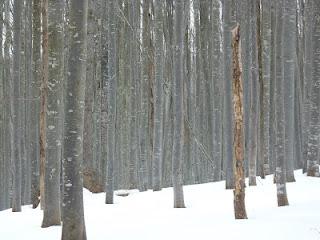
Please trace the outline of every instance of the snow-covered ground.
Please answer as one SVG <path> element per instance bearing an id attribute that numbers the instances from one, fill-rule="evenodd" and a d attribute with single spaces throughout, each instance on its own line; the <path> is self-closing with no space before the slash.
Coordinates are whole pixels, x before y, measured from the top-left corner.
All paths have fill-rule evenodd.
<path id="1" fill-rule="evenodd" d="M 224 190 L 224 182 L 188 186 L 184 186 L 186 209 L 174 209 L 172 188 L 168 188 L 158 192 L 149 191 L 142 193 L 133 190 L 128 197 L 115 196 L 115 205 L 104 205 L 104 194 L 92 194 L 86 190 L 84 191 L 85 211 L 85 217 L 88 240 L 164 240 L 197 240 L 214 239 L 225 240 L 229 239 L 260 240 L 296 240 L 320 240 L 320 178 L 312 178 L 304 176 L 300 170 L 295 172 L 297 183 L 288 183 L 287 187 L 290 206 L 281 208 L 277 207 L 275 186 L 272 182 L 272 177 L 268 176 L 266 180 L 257 179 L 258 187 L 246 187 L 246 203 L 248 220 L 234 220 L 233 209 L 233 194 L 231 190 Z M 28 239 L 37 240 L 55 240 L 60 239 L 61 227 L 53 227 L 46 229 L 41 229 L 42 214 L 39 209 L 33 210 L 30 206 L 26 206 L 21 213 L 13 213 L 9 210 L 0 212 L 0 240 Z"/>

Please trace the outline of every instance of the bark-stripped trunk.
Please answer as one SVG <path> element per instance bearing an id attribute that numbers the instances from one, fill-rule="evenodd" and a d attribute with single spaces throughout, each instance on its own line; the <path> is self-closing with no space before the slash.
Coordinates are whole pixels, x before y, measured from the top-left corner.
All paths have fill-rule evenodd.
<path id="1" fill-rule="evenodd" d="M 69 25 L 70 37 L 70 48 L 68 62 L 68 73 L 66 79 L 65 111 L 64 132 L 64 151 L 63 158 L 65 207 L 63 214 L 62 240 L 86 240 L 86 235 L 83 205 L 83 188 L 82 171 L 83 149 L 83 136 L 84 114 L 85 88 L 86 51 L 87 17 L 87 8 L 88 4 L 87 0 L 72 0 L 70 3 L 70 21 Z"/>
<path id="2" fill-rule="evenodd" d="M 232 63 L 233 76 L 232 82 L 233 106 L 234 122 L 233 129 L 234 135 L 233 146 L 234 154 L 233 159 L 234 177 L 235 181 L 234 198 L 234 205 L 235 219 L 245 219 L 247 218 L 245 206 L 245 187 L 244 164 L 244 133 L 243 110 L 243 95 L 242 76 L 241 53 L 241 46 L 240 29 L 239 25 L 232 30 Z"/>

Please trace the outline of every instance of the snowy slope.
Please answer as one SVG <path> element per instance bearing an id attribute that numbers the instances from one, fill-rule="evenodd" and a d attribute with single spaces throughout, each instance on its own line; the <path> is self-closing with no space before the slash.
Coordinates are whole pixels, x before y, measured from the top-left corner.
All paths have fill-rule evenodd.
<path id="1" fill-rule="evenodd" d="M 104 205 L 104 194 L 92 194 L 86 190 L 84 191 L 85 201 L 85 217 L 88 240 L 162 240 L 166 239 L 185 240 L 224 239 L 267 240 L 287 239 L 294 240 L 320 240 L 320 178 L 310 178 L 302 175 L 301 170 L 295 172 L 297 182 L 288 184 L 289 207 L 277 208 L 275 185 L 272 184 L 272 177 L 268 176 L 266 180 L 257 179 L 258 187 L 246 187 L 246 201 L 248 220 L 234 220 L 233 211 L 233 191 L 224 189 L 224 182 L 213 183 L 189 186 L 184 187 L 187 209 L 172 209 L 172 188 L 168 188 L 158 192 L 149 191 L 142 193 L 133 190 L 128 197 L 115 196 L 115 205 Z M 53 227 L 46 229 L 41 229 L 42 214 L 39 209 L 32 210 L 30 206 L 25 206 L 22 213 L 13 213 L 9 210 L 0 212 L 0 240 L 28 239 L 37 240 L 55 240 L 60 239 L 61 227 Z"/>

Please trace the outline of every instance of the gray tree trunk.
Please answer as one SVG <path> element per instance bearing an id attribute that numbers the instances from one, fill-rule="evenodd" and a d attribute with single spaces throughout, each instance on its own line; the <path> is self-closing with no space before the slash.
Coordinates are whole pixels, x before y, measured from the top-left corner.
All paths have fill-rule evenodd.
<path id="1" fill-rule="evenodd" d="M 4 195 L 6 186 L 5 183 L 5 171 L 8 169 L 5 169 L 5 145 L 4 141 L 5 137 L 4 133 L 5 127 L 5 101 L 0 102 L 0 113 L 1 111 L 0 120 L 0 173 L 0 211 L 6 208 L 5 205 L 5 198 L 6 196 Z M 4 100 L 4 69 L 3 48 L 3 34 L 4 20 L 3 15 L 4 14 L 0 15 L 0 98 Z M 4 0 L 0 1 L 0 12 L 3 13 L 4 11 Z"/>
<path id="2" fill-rule="evenodd" d="M 259 98 L 259 87 L 258 51 L 257 38 L 258 34 L 257 29 L 257 4 L 259 3 L 255 0 L 250 3 L 251 15 L 250 13 L 251 19 L 251 25 L 250 23 L 252 29 L 251 34 L 251 55 L 252 59 L 251 68 L 251 94 L 250 117 L 249 122 L 250 128 L 249 149 L 249 185 L 252 186 L 256 185 L 256 173 L 258 150 L 258 118 L 259 112 L 258 114 Z"/>
<path id="3" fill-rule="evenodd" d="M 261 160 L 263 163 L 263 171 L 264 175 L 270 174 L 270 165 L 269 161 L 270 157 L 270 101 L 270 70 L 271 62 L 270 58 L 271 44 L 271 1 L 267 0 L 263 0 L 262 3 L 262 63 L 262 71 L 263 71 L 262 75 L 263 97 L 263 101 L 262 103 L 263 109 L 261 109 L 263 112 L 263 119 L 261 119 L 263 122 L 263 136 L 261 136 L 263 140 L 262 158 Z"/>
<path id="4" fill-rule="evenodd" d="M 235 18 L 234 14 L 235 10 L 234 0 L 225 0 L 223 4 L 223 42 L 224 64 L 224 106 L 223 121 L 224 123 L 223 128 L 224 134 L 223 149 L 224 165 L 226 180 L 226 189 L 234 189 L 233 168 L 233 160 L 232 137 L 233 136 L 232 129 L 232 123 L 233 119 L 232 112 L 232 88 L 231 83 L 232 75 L 231 66 L 232 60 L 231 53 L 231 30 L 234 26 Z"/>
<path id="5" fill-rule="evenodd" d="M 165 8 L 164 27 L 164 33 L 165 53 L 164 72 L 163 93 L 164 115 L 163 126 L 163 139 L 162 178 L 162 187 L 172 186 L 172 148 L 171 150 L 173 135 L 173 130 L 172 99 L 172 92 L 171 92 L 173 80 L 173 55 L 172 51 L 173 47 L 173 0 L 166 0 Z"/>
<path id="6" fill-rule="evenodd" d="M 311 89 L 310 100 L 310 125 L 308 146 L 307 165 L 307 175 L 320 177 L 319 170 L 319 163 L 318 165 L 319 157 L 319 147 L 318 143 L 319 139 L 320 117 L 319 118 L 320 108 L 320 87 L 319 83 L 320 69 L 320 26 L 319 28 L 320 20 L 320 5 L 319 1 L 314 0 L 312 10 L 313 15 L 312 17 L 313 21 L 312 32 L 312 44 L 313 48 L 312 50 L 313 54 L 312 61 Z"/>
<path id="7" fill-rule="evenodd" d="M 161 168 L 162 164 L 163 144 L 162 140 L 163 136 L 163 82 L 163 63 L 164 65 L 163 56 L 163 1 L 154 1 L 155 22 L 154 30 L 155 58 L 155 80 L 153 94 L 154 92 L 154 108 L 153 141 L 153 160 L 152 164 L 153 188 L 154 191 L 160 191 L 162 186 L 161 180 L 162 170 Z"/>
<path id="8" fill-rule="evenodd" d="M 45 173 L 46 151 L 46 118 L 47 106 L 48 84 L 48 59 L 49 61 L 48 54 L 48 0 L 43 0 L 41 4 L 42 20 L 42 68 L 41 75 L 40 98 L 40 191 L 41 209 L 45 208 Z"/>
<path id="9" fill-rule="evenodd" d="M 195 166 L 195 171 L 194 175 L 195 175 L 194 179 L 195 183 L 201 183 L 201 165 L 200 148 L 198 145 L 197 139 L 199 135 L 198 128 L 199 130 L 199 126 L 201 119 L 200 115 L 201 111 L 200 106 L 201 108 L 201 84 L 202 80 L 201 73 L 202 62 L 201 53 L 201 49 L 200 26 L 200 0 L 195 0 L 193 4 L 194 9 L 192 10 L 194 11 L 196 39 L 195 40 L 195 50 L 196 72 L 194 88 L 195 88 L 194 101 L 195 106 L 194 113 L 194 117 L 192 123 L 192 128 L 197 138 L 194 137 L 192 143 L 192 148 L 194 152 L 194 158 L 192 161 Z"/>
<path id="10" fill-rule="evenodd" d="M 283 63 L 283 56 L 282 52 L 283 46 L 283 6 L 284 0 L 279 0 L 281 1 L 277 1 L 276 8 L 276 46 L 276 91 L 275 95 L 276 101 L 275 100 L 276 105 L 275 110 L 276 108 L 276 167 L 275 176 L 277 191 L 278 206 L 284 206 L 288 205 L 288 201 L 287 197 L 286 186 L 285 149 L 284 151 L 285 141 L 284 104 L 284 99 L 283 92 L 284 94 Z"/>
<path id="11" fill-rule="evenodd" d="M 213 133 L 212 137 L 214 138 L 213 144 L 213 148 L 215 167 L 214 172 L 215 180 L 219 181 L 221 178 L 222 151 L 222 108 L 223 104 L 222 97 L 222 78 L 220 70 L 222 66 L 221 62 L 222 58 L 221 49 L 221 35 L 220 4 L 220 0 L 213 0 L 212 3 L 212 9 L 211 13 L 212 23 L 212 46 L 213 50 L 212 55 L 212 66 L 213 88 L 213 125 Z"/>
<path id="12" fill-rule="evenodd" d="M 10 22 L 11 17 L 10 14 L 11 9 L 10 8 L 10 1 L 7 0 L 5 3 L 5 25 L 6 31 L 4 45 L 4 62 L 5 70 L 4 77 L 5 81 L 4 82 L 4 98 L 7 100 L 5 112 L 5 120 L 6 124 L 5 131 L 5 136 L 8 141 L 5 141 L 5 169 L 12 169 L 11 164 L 12 166 L 12 160 L 11 162 L 12 157 L 13 139 L 12 116 L 11 112 L 12 112 L 11 106 L 12 100 L 12 81 L 11 64 L 10 51 L 12 40 L 12 28 Z M 4 180 L 6 187 L 4 195 L 5 195 L 5 204 L 6 208 L 10 208 L 12 206 L 11 201 L 11 196 L 10 192 L 12 187 L 12 182 L 13 176 L 11 171 L 6 171 L 6 177 Z"/>
<path id="13" fill-rule="evenodd" d="M 140 124 L 139 141 L 140 157 L 138 174 L 139 178 L 139 191 L 146 191 L 148 186 L 148 177 L 147 170 L 149 154 L 149 136 L 148 129 L 149 131 L 148 118 L 148 111 L 149 103 L 148 105 L 149 75 L 149 67 L 150 57 L 148 49 L 150 36 L 149 8 L 149 1 L 143 1 L 142 9 L 142 49 L 142 77 L 140 97 L 140 117 L 141 115 Z"/>
<path id="14" fill-rule="evenodd" d="M 39 90 L 40 88 L 40 75 L 41 51 L 40 53 L 41 45 L 41 35 L 40 31 L 41 27 L 41 0 L 33 0 L 32 19 L 32 26 L 33 30 L 32 39 L 32 56 L 33 60 L 32 65 L 33 65 L 32 74 L 31 92 L 32 98 L 30 110 L 30 122 L 32 123 L 30 127 L 30 144 L 31 172 L 32 176 L 31 185 L 31 198 L 33 209 L 37 207 L 39 203 L 40 192 L 39 179 L 39 124 L 40 102 Z"/>
<path id="15" fill-rule="evenodd" d="M 25 115 L 26 141 L 25 140 L 26 148 L 26 166 L 25 173 L 26 171 L 25 192 L 24 198 L 25 200 L 25 204 L 32 204 L 31 197 L 32 168 L 30 136 L 30 129 L 33 124 L 30 120 L 31 116 L 30 117 L 31 102 L 33 101 L 32 94 L 32 84 L 33 80 L 32 73 L 32 63 L 33 65 L 32 56 L 32 1 L 26 2 L 25 27 L 25 41 L 26 45 L 25 50 L 26 55 L 25 56 L 26 73 L 25 92 L 26 103 L 25 105 L 26 117 Z"/>
<path id="16" fill-rule="evenodd" d="M 183 153 L 184 124 L 183 97 L 183 30 L 184 30 L 183 26 L 184 12 L 183 0 L 176 0 L 175 5 L 174 30 L 175 33 L 174 38 L 175 49 L 174 62 L 175 71 L 174 69 L 173 99 L 174 118 L 173 123 L 174 128 L 173 153 L 172 165 L 174 198 L 174 208 L 184 208 L 185 206 L 184 202 L 183 187 L 182 159 Z"/>
<path id="17" fill-rule="evenodd" d="M 308 160 L 309 142 L 310 125 L 311 109 L 311 96 L 312 76 L 311 78 L 312 72 L 312 59 L 313 55 L 312 36 L 313 23 L 312 19 L 313 9 L 313 0 L 306 0 L 305 3 L 304 27 L 305 40 L 304 45 L 305 50 L 304 63 L 304 73 L 303 77 L 304 81 L 303 86 L 304 86 L 303 93 L 303 135 L 302 134 L 303 142 L 303 158 L 305 159 L 303 168 L 303 172 L 307 171 Z"/>
<path id="18" fill-rule="evenodd" d="M 13 77 L 12 81 L 13 81 L 11 92 L 11 104 L 12 124 L 11 122 L 12 133 L 13 133 L 11 142 L 12 146 L 11 155 L 13 180 L 12 193 L 12 212 L 21 212 L 21 168 L 20 141 L 19 116 L 20 118 L 19 109 L 20 87 L 20 65 L 21 43 L 21 14 L 22 0 L 14 0 L 13 11 Z"/>
<path id="19" fill-rule="evenodd" d="M 103 122 L 101 128 L 106 128 L 107 132 L 106 134 L 107 138 L 107 155 L 106 161 L 107 165 L 106 180 L 106 197 L 105 204 L 113 204 L 113 192 L 114 188 L 113 183 L 114 175 L 115 147 L 116 109 L 116 93 L 117 89 L 116 60 L 116 16 L 117 4 L 113 0 L 109 0 L 108 7 L 109 5 L 108 16 L 109 23 L 108 42 L 109 46 L 108 51 L 108 76 L 107 80 L 103 84 L 103 88 L 107 95 L 107 104 L 108 102 L 107 111 L 107 122 L 105 126 Z"/>
<path id="20" fill-rule="evenodd" d="M 276 152 L 276 129 L 275 104 L 276 78 L 276 43 L 276 1 L 271 1 L 271 32 L 270 55 L 270 123 L 269 127 L 270 145 L 269 153 L 270 155 L 270 172 L 274 173 L 275 168 Z"/>
<path id="21" fill-rule="evenodd" d="M 297 5 L 296 1 L 285 0 L 283 17 L 284 21 L 283 36 L 283 59 L 284 63 L 283 67 L 284 75 L 284 98 L 285 120 L 285 147 L 286 169 L 286 182 L 295 182 L 294 173 L 294 144 L 295 140 L 294 127 L 294 121 L 295 111 L 297 111 L 294 106 L 294 98 L 296 97 L 294 93 L 295 79 L 296 45 L 296 9 Z"/>
<path id="22" fill-rule="evenodd" d="M 84 145 L 83 143 L 84 151 L 83 161 L 84 167 L 84 185 L 89 191 L 97 193 L 104 191 L 105 173 L 104 167 L 100 162 L 100 154 L 99 150 L 100 140 L 98 132 L 100 132 L 99 124 L 100 112 L 99 113 L 100 100 L 99 96 L 101 76 L 101 52 L 100 43 L 105 39 L 101 40 L 102 30 L 102 11 L 103 13 L 102 1 L 88 1 L 88 31 L 87 58 L 86 79 L 85 108 L 84 131 Z M 103 34 L 107 34 L 105 30 Z"/>
<path id="23" fill-rule="evenodd" d="M 136 98 L 137 100 L 138 78 L 138 74 L 140 65 L 138 51 L 138 43 L 139 39 L 138 32 L 138 27 L 140 24 L 140 15 L 137 19 L 137 12 L 139 11 L 140 7 L 137 0 L 133 1 L 130 1 L 129 8 L 129 12 L 130 34 L 131 38 L 130 45 L 130 81 L 129 85 L 130 89 L 129 112 L 129 127 L 130 131 L 129 140 L 130 147 L 129 162 L 129 189 L 133 189 L 137 187 L 137 166 L 138 154 L 137 141 L 138 137 L 137 135 L 138 131 L 137 126 L 137 105 Z"/>
<path id="24" fill-rule="evenodd" d="M 64 151 L 63 158 L 65 207 L 63 214 L 62 240 L 86 240 L 86 235 L 83 205 L 83 189 L 82 170 L 83 148 L 82 140 L 83 136 L 85 89 L 86 50 L 87 18 L 87 8 L 88 4 L 87 0 L 72 0 L 70 7 L 70 21 L 69 25 L 70 37 L 70 49 L 68 63 L 68 72 L 66 80 L 65 110 L 64 139 Z"/>
<path id="25" fill-rule="evenodd" d="M 60 175 L 61 163 L 62 127 L 62 106 L 63 80 L 64 76 L 63 59 L 63 48 L 64 44 L 63 25 L 60 23 L 63 22 L 63 2 L 60 0 L 48 0 L 48 57 L 48 91 L 47 100 L 46 123 L 46 147 L 45 178 L 45 206 L 42 227 L 48 227 L 54 225 L 60 225 L 61 218 L 60 209 Z"/>

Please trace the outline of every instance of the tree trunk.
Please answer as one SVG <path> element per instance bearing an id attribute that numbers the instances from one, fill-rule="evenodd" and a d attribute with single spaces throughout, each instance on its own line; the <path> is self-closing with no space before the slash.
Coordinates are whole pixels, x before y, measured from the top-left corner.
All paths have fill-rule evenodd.
<path id="1" fill-rule="evenodd" d="M 283 47 L 283 56 L 284 86 L 285 84 L 284 93 L 284 99 L 285 121 L 285 147 L 286 169 L 286 182 L 295 182 L 294 173 L 294 144 L 295 140 L 294 127 L 294 123 L 295 111 L 297 111 L 294 106 L 294 101 L 295 97 L 294 90 L 295 75 L 296 49 L 296 9 L 297 5 L 296 1 L 285 0 L 283 18 L 284 18 L 283 39 L 284 44 Z"/>
<path id="2" fill-rule="evenodd" d="M 10 14 L 10 1 L 6 0 L 5 5 L 5 22 L 6 31 L 4 45 L 4 64 L 5 68 L 4 77 L 7 81 L 4 81 L 4 97 L 7 102 L 5 106 L 6 107 L 5 112 L 5 120 L 6 124 L 5 131 L 5 136 L 8 141 L 5 141 L 5 169 L 12 169 L 12 151 L 14 146 L 13 141 L 13 137 L 12 114 L 12 108 L 11 110 L 12 102 L 12 83 L 11 64 L 10 51 L 12 40 L 12 28 L 10 22 L 11 17 Z M 12 186 L 13 175 L 7 171 L 6 173 L 5 184 L 7 187 L 4 194 L 5 196 L 5 204 L 6 208 L 11 208 L 11 198 L 10 193 Z"/>
<path id="3" fill-rule="evenodd" d="M 140 122 L 139 145 L 140 152 L 139 176 L 139 191 L 146 191 L 148 186 L 148 175 L 147 170 L 149 154 L 149 147 L 148 118 L 148 109 L 149 105 L 148 102 L 148 98 L 149 68 L 148 68 L 150 60 L 149 49 L 150 28 L 149 15 L 149 1 L 144 1 L 142 6 L 143 10 L 142 17 L 142 52 L 143 50 L 142 59 L 142 77 L 140 98 L 141 104 L 140 103 L 141 118 Z"/>
<path id="4" fill-rule="evenodd" d="M 41 76 L 40 99 L 40 156 L 40 191 L 41 209 L 45 209 L 45 173 L 46 151 L 46 118 L 47 106 L 48 84 L 48 0 L 43 0 L 41 5 L 42 17 L 42 69 Z"/>
<path id="5" fill-rule="evenodd" d="M 139 40 L 138 31 L 139 21 L 140 15 L 137 19 L 137 13 L 141 7 L 137 5 L 137 0 L 133 1 L 130 1 L 129 8 L 129 23 L 131 24 L 130 33 L 131 38 L 130 45 L 130 81 L 129 86 L 130 90 L 129 119 L 129 127 L 130 131 L 129 140 L 130 147 L 129 162 L 129 189 L 133 189 L 137 187 L 137 166 L 138 156 L 137 132 L 138 134 L 137 125 L 137 111 L 136 113 L 137 105 L 137 100 L 138 78 L 138 74 L 140 66 L 139 56 L 137 50 L 138 48 L 137 43 Z"/>
<path id="6" fill-rule="evenodd" d="M 312 19 L 313 9 L 313 0 L 306 0 L 305 3 L 304 27 L 305 40 L 304 43 L 305 52 L 304 61 L 304 73 L 303 77 L 304 81 L 303 98 L 303 136 L 302 134 L 303 140 L 303 158 L 305 159 L 303 168 L 303 172 L 306 172 L 309 164 L 308 165 L 309 140 L 310 132 L 311 102 L 312 73 L 312 59 L 313 55 L 312 36 L 313 23 Z"/>
<path id="7" fill-rule="evenodd" d="M 162 168 L 161 170 L 162 162 L 161 164 L 162 159 L 163 149 L 162 145 L 163 129 L 163 79 L 163 49 L 164 51 L 163 44 L 163 1 L 154 1 L 155 21 L 155 38 L 154 42 L 155 44 L 155 80 L 153 94 L 154 92 L 154 108 L 153 141 L 153 161 L 152 166 L 153 186 L 153 190 L 157 191 L 161 190 L 162 185 L 161 180 Z"/>
<path id="8" fill-rule="evenodd" d="M 44 216 L 43 218 L 42 227 L 48 227 L 54 225 L 60 225 L 61 218 L 60 209 L 60 172 L 61 164 L 62 124 L 61 120 L 62 116 L 62 107 L 63 77 L 64 73 L 63 62 L 63 48 L 64 44 L 63 25 L 60 23 L 63 22 L 63 2 L 60 0 L 48 0 L 48 57 L 48 87 L 46 119 L 46 147 L 45 178 L 45 190 L 44 188 L 45 200 Z"/>
<path id="9" fill-rule="evenodd" d="M 32 98 L 30 112 L 30 122 L 32 123 L 30 127 L 30 151 L 32 173 L 31 188 L 31 198 L 33 209 L 37 207 L 39 203 L 40 192 L 39 179 L 39 130 L 40 98 L 39 93 L 40 88 L 40 84 L 41 48 L 41 0 L 33 0 L 32 19 L 32 26 L 33 30 L 32 39 L 32 52 L 33 64 L 32 75 L 31 92 Z"/>
<path id="10" fill-rule="evenodd" d="M 283 1 L 285 0 L 277 1 L 276 8 L 277 13 L 276 20 L 276 84 L 276 91 L 275 95 L 276 99 L 276 147 L 276 167 L 275 176 L 277 191 L 278 206 L 284 206 L 288 205 L 288 202 L 286 188 L 285 152 L 284 149 L 285 139 L 284 106 L 284 99 L 283 94 L 284 90 L 283 67 L 283 56 L 282 52 L 283 46 Z"/>
<path id="11" fill-rule="evenodd" d="M 213 27 L 212 32 L 212 40 L 213 50 L 212 54 L 213 59 L 212 66 L 213 88 L 213 125 L 213 133 L 212 137 L 214 138 L 213 144 L 214 143 L 213 149 L 215 166 L 214 172 L 215 180 L 219 181 L 221 178 L 222 151 L 222 108 L 223 104 L 222 97 L 222 78 L 220 70 L 222 66 L 221 62 L 222 58 L 220 43 L 221 45 L 221 33 L 220 26 L 221 28 L 220 11 L 220 0 L 213 0 L 212 3 L 212 12 L 211 10 L 212 18 L 212 23 Z"/>
<path id="12" fill-rule="evenodd" d="M 184 31 L 183 25 L 184 13 L 183 0 L 176 0 L 175 4 L 175 10 L 174 27 L 175 37 L 174 41 L 175 47 L 174 66 L 175 68 L 173 90 L 173 97 L 174 121 L 173 119 L 174 128 L 173 153 L 172 168 L 173 176 L 174 204 L 174 208 L 184 208 L 185 206 L 184 202 L 183 187 L 182 159 L 183 153 L 184 124 L 183 97 L 183 29 Z"/>
<path id="13" fill-rule="evenodd" d="M 82 163 L 83 146 L 82 142 L 83 136 L 84 108 L 85 94 L 86 45 L 87 23 L 87 8 L 88 4 L 87 0 L 72 0 L 70 7 L 70 21 L 69 26 L 70 36 L 70 49 L 68 61 L 68 72 L 66 84 L 65 109 L 64 140 L 64 152 L 63 157 L 65 206 L 63 214 L 62 240 L 86 240 L 86 235 L 83 205 L 83 188 L 82 171 L 81 167 Z"/>
<path id="14" fill-rule="evenodd" d="M 4 100 L 0 102 L 0 113 L 1 111 L 0 120 L 0 173 L 0 194 L 1 192 L 0 199 L 0 211 L 6 208 L 5 205 L 5 198 L 6 196 L 4 195 L 6 186 L 5 183 L 5 171 L 8 169 L 5 169 L 5 145 L 4 141 L 5 137 L 4 133 L 5 129 L 5 108 L 4 87 L 4 69 L 3 48 L 3 36 L 2 36 L 4 24 L 3 14 L 1 15 L 0 16 L 0 49 L 0 98 Z M 4 11 L 4 1 L 0 1 L 0 12 L 3 13 Z"/>
<path id="15" fill-rule="evenodd" d="M 245 206 L 245 187 L 244 164 L 244 133 L 243 110 L 243 95 L 242 76 L 241 53 L 240 27 L 239 25 L 232 30 L 232 57 L 233 63 L 232 67 L 233 71 L 233 78 L 232 82 L 233 88 L 233 104 L 234 124 L 233 128 L 234 136 L 233 146 L 234 154 L 233 160 L 235 185 L 234 194 L 234 203 L 235 219 L 245 219 L 247 218 Z"/>
<path id="16" fill-rule="evenodd" d="M 312 73 L 311 78 L 312 80 L 310 101 L 311 105 L 309 139 L 308 144 L 307 167 L 307 175 L 319 177 L 319 163 L 318 165 L 319 157 L 319 148 L 318 141 L 320 122 L 319 111 L 320 113 L 320 87 L 319 83 L 320 71 L 320 25 L 320 15 L 319 13 L 320 9 L 320 5 L 319 1 L 314 0 L 313 3 L 312 14 L 313 12 L 313 26 L 310 30 L 312 29 L 313 56 L 311 65 L 312 69 Z"/>
<path id="17" fill-rule="evenodd" d="M 223 128 L 224 132 L 223 153 L 225 169 L 226 183 L 226 189 L 234 189 L 233 169 L 232 164 L 233 154 L 232 141 L 232 117 L 233 119 L 232 110 L 232 90 L 231 81 L 232 77 L 231 68 L 232 61 L 231 38 L 231 30 L 233 27 L 235 20 L 235 14 L 234 16 L 235 9 L 234 0 L 225 0 L 223 7 L 223 35 L 224 43 L 223 41 L 224 64 L 224 111 L 223 120 L 224 124 Z"/>
<path id="18" fill-rule="evenodd" d="M 12 119 L 11 126 L 13 135 L 11 140 L 12 148 L 11 156 L 12 166 L 13 179 L 12 194 L 12 212 L 21 212 L 21 179 L 22 175 L 21 170 L 21 157 L 20 153 L 21 149 L 20 139 L 19 118 L 20 117 L 19 110 L 20 86 L 20 65 L 21 43 L 21 14 L 22 0 L 15 0 L 13 7 L 13 77 L 11 87 L 11 109 Z"/>
<path id="19" fill-rule="evenodd" d="M 257 24 L 257 0 L 253 0 L 249 6 L 251 10 L 251 29 L 252 27 L 251 35 L 251 42 L 252 40 L 251 49 L 252 64 L 251 71 L 251 100 L 249 126 L 250 124 L 249 154 L 249 186 L 256 186 L 256 176 L 257 156 L 258 150 L 257 152 L 258 144 L 258 118 L 259 94 L 259 83 L 258 54 L 257 35 L 258 37 Z"/>
<path id="20" fill-rule="evenodd" d="M 263 162 L 263 168 L 262 170 L 265 176 L 270 173 L 270 165 L 269 161 L 270 157 L 270 113 L 270 67 L 271 63 L 270 59 L 271 43 L 271 1 L 267 0 L 263 0 L 262 3 L 262 34 L 261 32 L 262 38 L 262 77 L 263 95 L 262 99 L 263 99 L 262 103 L 263 109 L 260 110 L 263 111 L 263 119 L 261 119 L 263 122 L 263 135 L 261 136 L 263 141 L 262 157 L 261 161 Z"/>
<path id="21" fill-rule="evenodd" d="M 107 165 L 106 180 L 106 197 L 105 204 L 113 204 L 113 197 L 114 185 L 113 181 L 114 177 L 115 146 L 116 110 L 116 93 L 117 89 L 116 60 L 116 16 L 117 4 L 113 0 L 109 0 L 108 4 L 109 8 L 108 15 L 109 24 L 108 41 L 109 45 L 108 50 L 108 76 L 107 81 L 103 82 L 103 94 L 106 94 L 108 106 L 107 107 L 107 122 L 105 126 L 103 122 L 100 123 L 102 124 L 101 128 L 106 128 L 107 146 L 107 155 L 106 161 Z"/>

